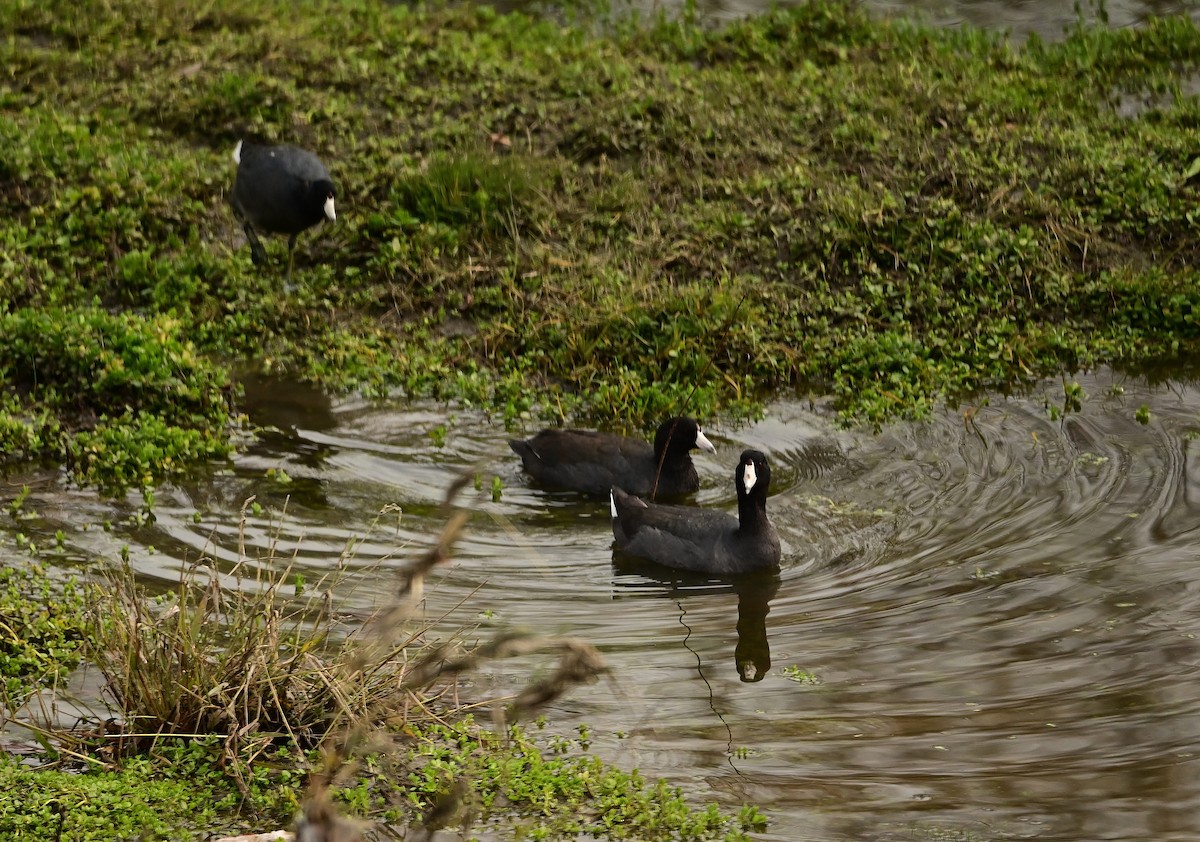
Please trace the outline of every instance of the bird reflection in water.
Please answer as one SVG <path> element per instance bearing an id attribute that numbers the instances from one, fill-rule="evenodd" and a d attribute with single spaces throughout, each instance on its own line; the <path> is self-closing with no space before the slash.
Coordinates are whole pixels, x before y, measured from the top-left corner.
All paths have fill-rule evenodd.
<path id="1" fill-rule="evenodd" d="M 769 670 L 771 664 L 766 622 L 770 601 L 778 591 L 781 581 L 778 569 L 743 576 L 731 584 L 738 595 L 737 641 L 734 656 L 739 676 L 743 682 L 760 682 Z"/>
<path id="2" fill-rule="evenodd" d="M 734 650 L 735 667 L 741 681 L 749 683 L 761 681 L 769 672 L 771 661 L 766 622 L 770 602 L 779 590 L 781 582 L 780 572 L 777 568 L 718 579 L 663 567 L 626 555 L 617 550 L 614 554 L 614 572 L 619 575 L 614 581 L 614 599 L 632 596 L 659 596 L 680 601 L 692 597 L 734 593 L 738 599 L 738 611 L 736 625 L 737 640 Z"/>

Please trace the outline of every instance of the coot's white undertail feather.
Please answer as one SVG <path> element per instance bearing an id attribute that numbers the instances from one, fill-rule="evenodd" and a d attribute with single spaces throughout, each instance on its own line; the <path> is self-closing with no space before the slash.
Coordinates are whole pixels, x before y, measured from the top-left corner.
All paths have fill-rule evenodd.
<path id="1" fill-rule="evenodd" d="M 625 552 L 668 567 L 718 575 L 738 574 L 777 567 L 781 557 L 781 545 L 777 532 L 766 515 L 766 502 L 770 479 L 770 469 L 764 453 L 748 450 L 742 453 L 735 475 L 738 498 L 738 517 L 720 511 L 691 507 L 648 503 L 615 487 L 611 491 L 612 530 L 618 547 Z"/>
<path id="2" fill-rule="evenodd" d="M 544 430 L 528 440 L 512 440 L 509 445 L 521 457 L 525 470 L 540 483 L 552 488 L 576 491 L 598 496 L 607 495 L 614 485 L 638 494 L 658 498 L 688 495 L 699 488 L 699 478 L 690 455 L 692 448 L 712 453 L 716 450 L 693 418 L 669 418 L 658 427 L 653 446 L 642 440 L 606 433 L 578 430 Z"/>
<path id="3" fill-rule="evenodd" d="M 288 265 L 287 276 L 290 282 L 296 238 L 300 233 L 326 219 L 334 221 L 335 186 L 326 167 L 313 153 L 293 146 L 268 146 L 239 141 L 232 155 L 238 166 L 230 201 L 243 224 L 255 264 L 262 264 L 268 258 L 255 232 L 288 235 Z"/>

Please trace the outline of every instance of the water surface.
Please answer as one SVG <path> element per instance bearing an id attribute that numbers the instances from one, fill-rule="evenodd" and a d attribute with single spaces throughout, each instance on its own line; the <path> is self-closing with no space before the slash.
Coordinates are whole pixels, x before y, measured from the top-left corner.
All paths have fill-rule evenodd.
<path id="1" fill-rule="evenodd" d="M 772 819 L 766 839 L 868 840 L 1037 838 L 1063 840 L 1194 840 L 1200 832 L 1200 692 L 1200 580 L 1199 389 L 1189 384 L 1158 385 L 1105 373 L 1080 380 L 1087 394 L 1082 411 L 1061 418 L 1062 384 L 1048 383 L 1031 395 L 945 410 L 927 423 L 893 425 L 879 432 L 840 430 L 824 403 L 776 402 L 764 421 L 741 428 L 705 425 L 719 451 L 696 457 L 702 480 L 697 504 L 733 509 L 732 469 L 740 450 L 764 449 L 775 467 L 769 511 L 785 543 L 780 574 L 746 582 L 678 581 L 666 570 L 615 565 L 605 504 L 531 486 L 505 442 L 509 434 L 480 414 L 441 407 L 342 402 L 252 383 L 252 412 L 278 427 L 229 468 L 201 484 L 160 494 L 155 524 L 135 529 L 86 495 L 41 485 L 33 497 L 43 520 L 22 526 L 29 535 L 67 529 L 66 568 L 114 558 L 124 543 L 145 581 L 167 583 L 196 558 L 266 557 L 271 546 L 314 582 L 341 561 L 352 573 L 336 593 L 346 618 L 364 616 L 395 587 L 395 571 L 421 552 L 445 522 L 439 504 L 450 478 L 468 467 L 482 476 L 459 500 L 473 515 L 456 559 L 429 584 L 424 611 L 443 634 L 478 623 L 477 637 L 512 628 L 582 637 L 600 648 L 614 679 L 574 690 L 547 711 L 557 731 L 588 723 L 600 755 L 732 808 L 754 802 Z M 481 699 L 511 692 L 546 662 L 492 664 L 464 690 Z M 73 527 L 107 517 L 117 520 L 111 531 Z M 266 508 L 261 515 L 240 513 L 251 495 Z M 288 486 L 265 479 L 270 469 L 287 471 Z M 1134 418 L 1142 404 L 1151 410 L 1147 425 Z M 504 487 L 493 501 L 491 477 Z"/>
<path id="2" fill-rule="evenodd" d="M 1108 0 L 1102 3 L 1086 0 L 862 0 L 862 5 L 876 14 L 894 17 L 910 18 L 945 27 L 969 26 L 1006 33 L 1019 42 L 1034 34 L 1045 40 L 1059 40 L 1080 21 L 1091 22 L 1103 21 L 1115 29 L 1144 25 L 1151 17 L 1181 14 L 1198 15 L 1197 0 Z M 730 20 L 763 13 L 779 3 L 772 0 L 696 0 L 697 11 L 707 19 L 715 21 Z M 645 14 L 659 9 L 674 10 L 683 7 L 684 3 L 671 0 L 633 0 L 633 6 Z M 783 0 L 782 5 L 794 5 L 805 0 Z"/>

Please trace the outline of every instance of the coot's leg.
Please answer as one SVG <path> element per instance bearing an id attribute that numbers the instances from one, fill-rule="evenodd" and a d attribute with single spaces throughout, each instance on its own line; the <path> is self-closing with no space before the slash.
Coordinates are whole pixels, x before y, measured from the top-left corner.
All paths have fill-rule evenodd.
<path id="1" fill-rule="evenodd" d="M 256 266 L 264 265 L 268 259 L 266 252 L 249 222 L 245 222 L 243 225 L 251 251 L 252 261 Z"/>
<path id="2" fill-rule="evenodd" d="M 296 234 L 289 235 L 288 244 L 288 266 L 286 279 L 289 285 L 292 279 L 292 271 L 294 250 L 297 238 Z"/>

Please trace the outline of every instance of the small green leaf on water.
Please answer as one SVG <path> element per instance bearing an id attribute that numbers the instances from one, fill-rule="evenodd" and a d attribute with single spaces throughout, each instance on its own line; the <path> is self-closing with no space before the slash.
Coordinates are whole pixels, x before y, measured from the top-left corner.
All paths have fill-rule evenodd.
<path id="1" fill-rule="evenodd" d="M 803 669 L 796 665 L 792 665 L 782 669 L 781 674 L 787 679 L 797 683 L 812 685 L 820 684 L 821 680 L 815 673 Z"/>
<path id="2" fill-rule="evenodd" d="M 445 447 L 447 432 L 445 425 L 438 425 L 430 430 L 428 434 L 431 441 L 434 447 L 441 448 Z"/>
<path id="3" fill-rule="evenodd" d="M 268 480 L 278 485 L 284 486 L 292 484 L 292 480 L 289 474 L 283 468 L 272 468 L 267 470 L 265 475 Z"/>

